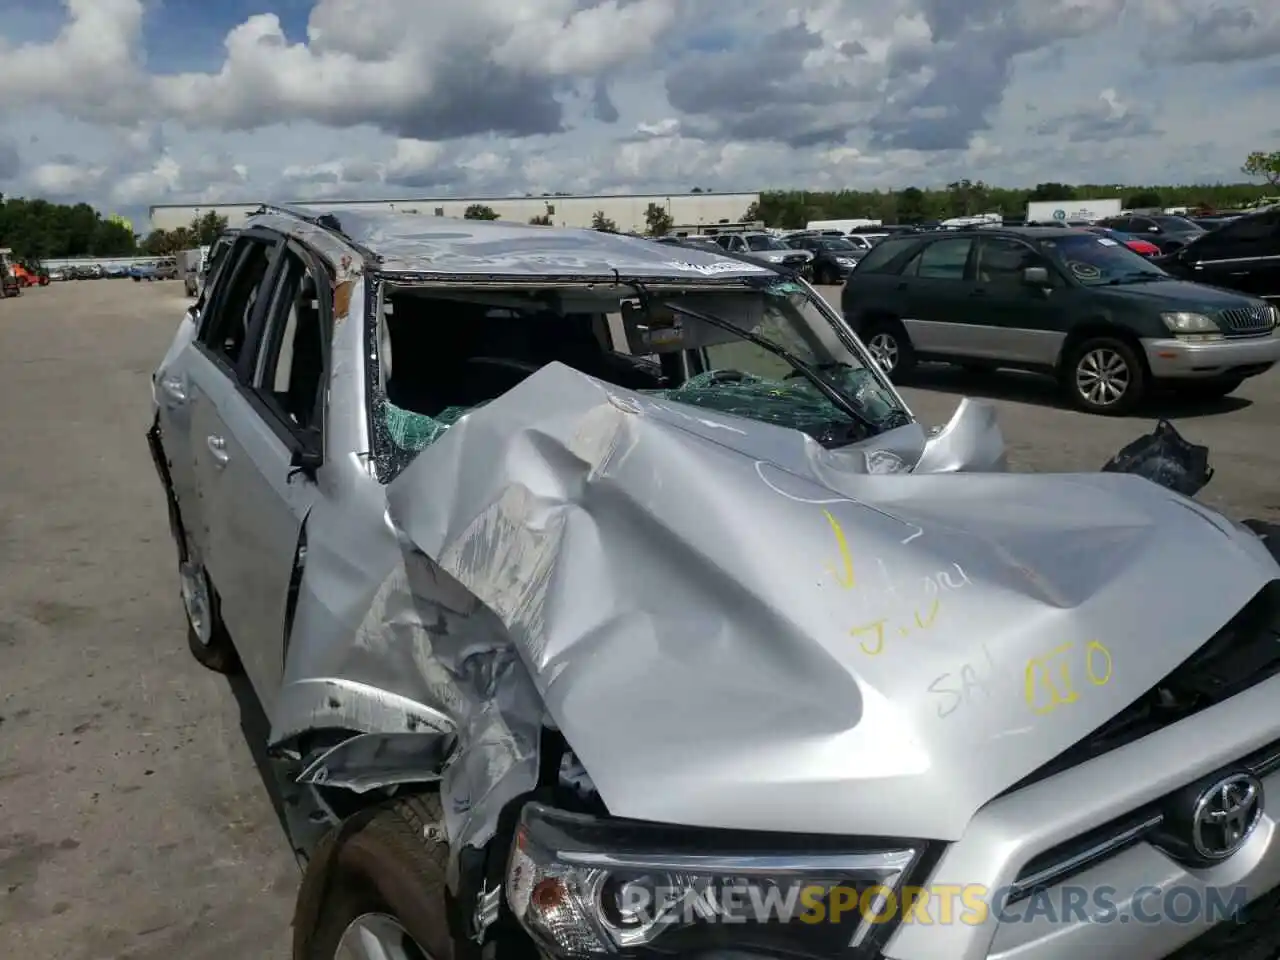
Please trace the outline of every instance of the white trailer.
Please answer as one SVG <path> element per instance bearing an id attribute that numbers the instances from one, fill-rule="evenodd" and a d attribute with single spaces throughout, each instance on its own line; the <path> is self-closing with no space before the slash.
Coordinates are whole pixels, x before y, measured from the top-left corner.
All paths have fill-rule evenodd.
<path id="1" fill-rule="evenodd" d="M 806 231 L 827 231 L 836 230 L 846 234 L 859 228 L 876 227 L 882 226 L 882 221 L 875 219 L 853 218 L 851 219 L 842 219 L 811 221 L 806 224 Z"/>
<path id="2" fill-rule="evenodd" d="M 1122 215 L 1123 204 L 1120 198 L 1103 198 L 1065 201 L 1037 201 L 1028 203 L 1026 219 L 1028 223 L 1042 223 L 1076 221 L 1096 221 Z"/>

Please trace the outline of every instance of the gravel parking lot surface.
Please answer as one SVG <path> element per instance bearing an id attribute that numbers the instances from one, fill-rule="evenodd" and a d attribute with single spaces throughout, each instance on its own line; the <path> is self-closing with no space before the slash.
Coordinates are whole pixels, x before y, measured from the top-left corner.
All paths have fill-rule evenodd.
<path id="1" fill-rule="evenodd" d="M 36 960 L 285 958 L 298 873 L 248 745 L 266 736 L 260 712 L 243 690 L 200 668 L 188 655 L 162 495 L 144 441 L 149 399 L 148 381 L 187 302 L 178 283 L 136 284 L 103 280 L 56 284 L 0 303 L 0 689 L 0 956 Z M 1016 470 L 1093 470 L 1166 412 L 1190 440 L 1209 444 L 1218 474 L 1201 498 L 1235 516 L 1280 520 L 1279 376 L 1273 373 L 1249 382 L 1233 397 L 1209 407 L 1154 408 L 1126 421 L 1090 417 L 1060 408 L 1050 383 L 1018 375 L 977 378 L 944 368 L 925 372 L 904 394 L 922 420 L 941 424 L 964 393 L 995 397 Z"/>

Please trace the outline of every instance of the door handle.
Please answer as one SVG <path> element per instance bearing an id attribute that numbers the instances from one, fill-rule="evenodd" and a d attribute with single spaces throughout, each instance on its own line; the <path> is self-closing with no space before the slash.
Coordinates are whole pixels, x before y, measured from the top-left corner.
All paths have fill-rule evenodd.
<path id="1" fill-rule="evenodd" d="M 206 438 L 207 446 L 211 453 L 216 464 L 221 467 L 226 465 L 229 460 L 229 457 L 225 450 L 225 440 L 219 436 L 211 435 Z"/>
<path id="2" fill-rule="evenodd" d="M 985 297 L 987 294 L 987 290 L 984 288 L 976 288 L 971 290 L 970 297 Z"/>
<path id="3" fill-rule="evenodd" d="M 181 379 L 173 377 L 162 378 L 160 385 L 162 390 L 168 398 L 177 403 L 185 403 L 188 398 L 185 385 Z"/>

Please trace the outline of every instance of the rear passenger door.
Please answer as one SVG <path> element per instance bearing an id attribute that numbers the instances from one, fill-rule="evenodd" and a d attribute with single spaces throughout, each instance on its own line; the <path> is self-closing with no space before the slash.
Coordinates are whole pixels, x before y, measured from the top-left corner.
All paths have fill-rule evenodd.
<path id="1" fill-rule="evenodd" d="M 319 471 L 298 470 L 294 465 L 303 450 L 323 457 L 324 389 L 327 379 L 331 322 L 331 284 L 322 264 L 293 241 L 280 242 L 273 265 L 259 291 L 235 388 L 219 396 L 207 439 L 211 467 L 202 476 L 202 495 L 207 508 L 217 521 L 207 565 L 222 602 L 222 614 L 263 707 L 270 711 L 278 694 L 282 676 L 289 591 L 303 524 L 318 495 Z"/>
<path id="2" fill-rule="evenodd" d="M 917 352 L 950 355 L 967 350 L 974 337 L 969 325 L 974 315 L 974 282 L 971 259 L 975 244 L 972 237 L 949 237 L 930 242 L 907 263 L 902 272 L 899 286 L 904 295 L 903 324 Z"/>

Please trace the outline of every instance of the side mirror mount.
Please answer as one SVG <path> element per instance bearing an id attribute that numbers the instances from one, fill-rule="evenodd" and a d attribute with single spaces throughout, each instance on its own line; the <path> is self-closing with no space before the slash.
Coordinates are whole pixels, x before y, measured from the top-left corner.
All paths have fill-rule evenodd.
<path id="1" fill-rule="evenodd" d="M 313 426 L 303 431 L 298 444 L 292 452 L 290 463 L 291 469 L 290 477 L 298 473 L 312 479 L 323 464 L 324 460 L 321 431 Z"/>
<path id="2" fill-rule="evenodd" d="M 1024 283 L 1029 286 L 1038 287 L 1049 287 L 1049 277 L 1048 268 L 1041 266 L 1032 266 L 1024 269 L 1023 276 Z"/>

